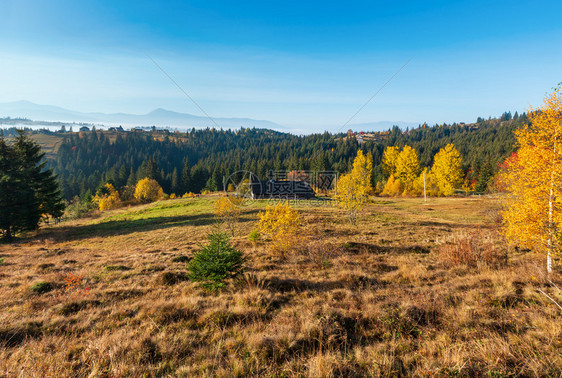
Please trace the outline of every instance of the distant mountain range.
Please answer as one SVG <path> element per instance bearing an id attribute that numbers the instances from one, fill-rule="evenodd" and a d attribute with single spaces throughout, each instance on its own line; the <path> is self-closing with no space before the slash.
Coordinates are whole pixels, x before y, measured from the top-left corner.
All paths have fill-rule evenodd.
<path id="1" fill-rule="evenodd" d="M 6 103 L 0 103 L 0 118 L 8 117 L 15 118 L 25 118 L 36 121 L 91 123 L 112 126 L 122 125 L 126 128 L 140 126 L 151 126 L 175 128 L 182 130 L 194 128 L 217 127 L 209 118 L 185 113 L 181 113 L 159 108 L 145 114 L 114 113 L 110 114 L 97 112 L 87 113 L 74 111 L 55 106 L 37 104 L 27 101 L 17 101 Z M 290 130 L 283 126 L 270 121 L 247 118 L 214 118 L 219 127 L 227 129 L 236 129 L 242 127 L 252 127 L 269 129 L 286 132 Z M 387 121 L 381 121 L 372 123 L 352 124 L 346 126 L 344 132 L 348 129 L 355 131 L 378 131 L 390 129 L 394 124 L 402 129 L 415 127 L 419 125 L 414 123 Z"/>
<path id="2" fill-rule="evenodd" d="M 18 101 L 7 103 L 0 103 L 0 117 L 23 118 L 45 121 L 76 122 L 85 122 L 112 126 L 121 125 L 125 127 L 144 126 L 168 127 L 182 129 L 208 127 L 217 127 L 214 123 L 207 117 L 171 111 L 159 108 L 149 113 L 140 115 L 121 113 L 108 114 L 104 113 L 86 113 L 74 111 L 54 106 L 36 104 L 28 101 Z M 218 126 L 226 129 L 231 128 L 249 127 L 264 128 L 282 131 L 285 127 L 266 120 L 258 120 L 247 118 L 214 118 Z"/>

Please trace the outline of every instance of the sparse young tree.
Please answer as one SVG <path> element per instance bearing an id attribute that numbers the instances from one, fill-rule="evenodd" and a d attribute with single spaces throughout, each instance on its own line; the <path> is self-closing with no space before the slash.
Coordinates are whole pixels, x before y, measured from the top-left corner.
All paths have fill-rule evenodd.
<path id="1" fill-rule="evenodd" d="M 298 232 L 300 219 L 297 211 L 288 204 L 281 202 L 274 206 L 267 206 L 265 212 L 260 212 L 257 227 L 259 234 L 270 238 L 273 242 L 273 248 L 275 252 L 283 253 L 289 250 L 294 243 L 294 238 Z"/>
<path id="2" fill-rule="evenodd" d="M 437 188 L 439 195 L 447 196 L 453 194 L 455 189 L 461 185 L 463 181 L 462 160 L 459 153 L 456 149 L 453 144 L 448 144 L 436 154 L 434 158 L 434 163 L 431 169 L 431 181 Z"/>
<path id="3" fill-rule="evenodd" d="M 357 213 L 366 203 L 370 194 L 373 190 L 371 183 L 372 167 L 372 157 L 368 155 L 364 155 L 362 150 L 358 150 L 357 157 L 354 159 L 352 171 L 341 176 L 338 181 L 336 198 L 338 205 L 347 211 L 351 224 L 356 225 Z"/>
<path id="4" fill-rule="evenodd" d="M 519 149 L 516 159 L 511 159 L 505 179 L 510 196 L 507 207 L 503 214 L 504 229 L 508 240 L 514 240 L 538 252 L 546 254 L 547 262 L 547 273 L 552 272 L 553 256 L 560 252 L 560 226 L 562 222 L 562 188 L 560 184 L 562 180 L 562 99 L 561 88 L 559 85 L 554 91 L 545 97 L 543 106 L 529 113 L 530 125 L 515 132 Z"/>
<path id="5" fill-rule="evenodd" d="M 235 224 L 240 216 L 240 212 L 242 200 L 234 196 L 221 196 L 214 204 L 215 213 L 218 219 L 226 224 L 226 225 L 230 230 L 233 237 L 234 235 Z"/>

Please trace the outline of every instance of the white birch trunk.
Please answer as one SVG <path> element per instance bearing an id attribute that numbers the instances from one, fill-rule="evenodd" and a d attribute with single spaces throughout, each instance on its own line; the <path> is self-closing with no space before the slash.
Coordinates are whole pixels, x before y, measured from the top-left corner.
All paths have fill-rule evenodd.
<path id="1" fill-rule="evenodd" d="M 552 273 L 552 261 L 553 239 L 554 234 L 553 225 L 553 208 L 554 186 L 554 176 L 556 156 L 556 140 L 553 149 L 553 153 L 550 182 L 549 199 L 548 203 L 549 207 L 548 218 L 548 229 L 547 252 L 547 274 Z"/>

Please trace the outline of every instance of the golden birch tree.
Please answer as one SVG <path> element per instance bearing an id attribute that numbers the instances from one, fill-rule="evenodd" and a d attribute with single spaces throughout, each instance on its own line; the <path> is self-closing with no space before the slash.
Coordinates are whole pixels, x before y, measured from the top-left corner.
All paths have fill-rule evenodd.
<path id="1" fill-rule="evenodd" d="M 456 149 L 453 144 L 448 144 L 435 155 L 433 165 L 431 169 L 431 182 L 437 187 L 439 196 L 440 195 L 448 196 L 453 194 L 455 189 L 461 185 L 463 180 L 462 159 L 459 153 Z"/>
<path id="2" fill-rule="evenodd" d="M 413 185 L 420 172 L 420 166 L 418 156 L 415 150 L 407 144 L 399 154 L 396 160 L 394 177 L 399 180 L 403 184 L 405 193 L 411 191 Z"/>
<path id="3" fill-rule="evenodd" d="M 274 206 L 267 206 L 265 211 L 258 214 L 259 220 L 257 226 L 257 231 L 261 234 L 271 239 L 273 243 L 272 248 L 277 253 L 283 254 L 295 246 L 295 239 L 298 233 L 300 225 L 300 217 L 297 211 L 288 204 L 281 202 Z"/>
<path id="4" fill-rule="evenodd" d="M 371 155 L 364 155 L 362 150 L 358 150 L 351 172 L 343 175 L 338 179 L 336 200 L 338 205 L 347 211 L 350 221 L 355 226 L 358 212 L 366 203 L 369 195 L 373 190 L 371 182 L 372 170 L 373 164 Z"/>
<path id="5" fill-rule="evenodd" d="M 530 125 L 515 132 L 518 148 L 517 159 L 511 160 L 504 179 L 509 194 L 507 206 L 503 214 L 503 222 L 505 234 L 508 239 L 519 243 L 537 252 L 546 254 L 546 267 L 548 273 L 552 272 L 553 256 L 560 252 L 560 227 L 562 220 L 562 109 L 561 86 L 545 97 L 543 107 L 529 111 Z"/>
<path id="6" fill-rule="evenodd" d="M 400 152 L 399 147 L 389 146 L 385 148 L 382 161 L 383 169 L 386 176 L 391 177 L 389 176 L 395 175 L 396 171 L 396 165 Z"/>

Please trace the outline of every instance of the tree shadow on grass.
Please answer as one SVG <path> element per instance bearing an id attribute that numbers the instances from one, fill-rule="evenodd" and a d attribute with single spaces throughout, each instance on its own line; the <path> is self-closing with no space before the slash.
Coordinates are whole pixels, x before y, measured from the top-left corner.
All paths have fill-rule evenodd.
<path id="1" fill-rule="evenodd" d="M 145 232 L 174 227 L 187 226 L 204 226 L 218 223 L 215 215 L 211 213 L 171 216 L 156 216 L 147 218 L 131 220 L 125 216 L 121 219 L 115 220 L 110 219 L 93 224 L 71 225 L 66 226 L 62 225 L 57 227 L 48 227 L 40 230 L 36 233 L 24 235 L 4 244 L 11 245 L 29 242 L 37 238 L 48 239 L 53 239 L 56 241 L 70 241 L 83 239 L 91 237 L 107 237 L 119 235 L 124 235 L 136 232 Z M 255 222 L 256 218 L 252 216 L 260 211 L 256 209 L 243 212 L 237 223 Z"/>
<path id="2" fill-rule="evenodd" d="M 343 244 L 342 247 L 346 252 L 354 254 L 364 253 L 383 254 L 407 254 L 411 253 L 416 254 L 426 254 L 430 252 L 430 248 L 426 246 L 420 245 L 396 246 L 385 246 L 381 245 L 350 241 Z"/>
<path id="3" fill-rule="evenodd" d="M 284 293 L 292 291 L 299 292 L 306 291 L 323 292 L 331 291 L 337 289 L 355 289 L 369 287 L 377 287 L 379 288 L 385 286 L 385 283 L 375 278 L 369 277 L 360 274 L 358 275 L 350 275 L 347 279 L 318 281 L 314 281 L 305 279 L 272 277 L 265 279 L 265 283 L 270 291 Z"/>
<path id="4" fill-rule="evenodd" d="M 39 235 L 46 237 L 52 236 L 57 239 L 68 241 L 77 240 L 92 237 L 106 237 L 118 235 L 123 235 L 138 232 L 145 232 L 183 226 L 201 226 L 210 225 L 216 223 L 216 218 L 213 214 L 203 213 L 205 214 L 183 215 L 179 216 L 155 217 L 140 219 L 130 220 L 126 218 L 117 220 L 113 220 L 103 221 L 99 223 L 73 226 L 63 226 L 45 230 Z"/>

